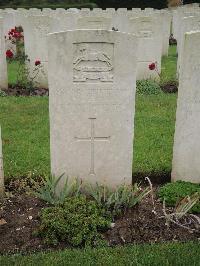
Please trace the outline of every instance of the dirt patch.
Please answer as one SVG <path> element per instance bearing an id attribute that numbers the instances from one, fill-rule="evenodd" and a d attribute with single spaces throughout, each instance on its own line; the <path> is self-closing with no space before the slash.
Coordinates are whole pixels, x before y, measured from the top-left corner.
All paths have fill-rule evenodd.
<path id="1" fill-rule="evenodd" d="M 49 96 L 49 90 L 45 88 L 35 88 L 34 90 L 30 91 L 27 89 L 25 89 L 21 87 L 13 86 L 9 86 L 9 88 L 5 90 L 2 90 L 7 94 L 5 95 L 12 96 L 41 96 L 39 97 L 44 96 Z"/>
<path id="2" fill-rule="evenodd" d="M 69 247 L 67 243 L 60 243 L 57 247 L 45 245 L 42 240 L 34 234 L 40 224 L 39 215 L 40 210 L 48 205 L 42 201 L 34 197 L 25 195 L 20 195 L 7 199 L 3 202 L 1 202 L 0 209 L 0 220 L 2 224 L 0 222 L 0 254 L 21 252 L 23 253 L 39 251 L 61 249 Z M 150 197 L 148 197 L 138 206 L 130 210 L 115 221 L 115 226 L 104 234 L 105 239 L 107 240 L 110 246 L 118 245 L 122 245 L 130 243 L 146 243 L 155 242 L 178 241 L 182 241 L 197 240 L 200 236 L 200 232 L 191 233 L 187 230 L 173 224 L 169 229 L 165 224 L 165 220 L 158 217 L 163 215 L 162 209 L 162 205 L 158 199 L 156 202 L 157 216 L 152 212 L 152 206 Z M 167 210 L 170 211 L 169 207 Z"/>
<path id="3" fill-rule="evenodd" d="M 169 45 L 177 45 L 177 41 L 173 36 L 173 34 L 171 34 L 169 40 Z"/>
<path id="4" fill-rule="evenodd" d="M 178 92 L 178 84 L 174 82 L 169 83 L 171 82 L 167 83 L 163 85 L 161 85 L 161 88 L 163 92 L 168 93 L 174 93 Z"/>
<path id="5" fill-rule="evenodd" d="M 121 245 L 133 243 L 157 243 L 173 241 L 179 241 L 181 242 L 193 240 L 197 240 L 200 236 L 200 231 L 191 233 L 189 230 L 183 228 L 177 225 L 171 224 L 169 228 L 166 224 L 166 219 L 160 217 L 163 217 L 163 208 L 162 204 L 159 199 L 155 200 L 156 211 L 156 215 L 151 211 L 153 210 L 151 201 L 150 196 L 141 202 L 137 207 L 129 211 L 123 216 L 116 221 L 115 226 L 112 230 L 110 230 L 105 234 L 106 238 L 111 246 L 116 245 Z M 172 211 L 172 208 L 167 208 L 167 213 Z"/>
<path id="6" fill-rule="evenodd" d="M 147 184 L 147 180 L 146 182 L 145 177 L 148 177 L 155 186 L 161 185 L 171 181 L 171 172 L 155 172 L 149 173 L 135 172 L 137 173 L 133 173 L 132 177 L 132 181 L 133 185 L 135 183 L 143 184 L 145 187 Z"/>

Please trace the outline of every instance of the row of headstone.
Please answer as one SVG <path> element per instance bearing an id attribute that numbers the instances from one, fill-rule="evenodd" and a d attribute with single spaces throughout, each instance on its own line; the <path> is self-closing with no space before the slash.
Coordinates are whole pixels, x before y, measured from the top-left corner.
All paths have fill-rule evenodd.
<path id="1" fill-rule="evenodd" d="M 116 11 L 113 9 L 101 10 L 103 9 L 96 9 L 92 11 L 88 9 L 78 10 L 75 9 L 67 11 L 63 9 L 58 9 L 54 11 L 50 9 L 44 9 L 43 11 L 36 9 L 22 10 L 20 9 L 16 11 L 1 11 L 9 14 L 10 23 L 5 22 L 8 26 L 5 27 L 6 31 L 12 25 L 14 20 L 16 26 L 22 26 L 24 30 L 25 52 L 28 56 L 30 60 L 30 74 L 33 70 L 34 66 L 34 61 L 37 59 L 41 60 L 44 70 L 42 74 L 37 77 L 37 81 L 40 87 L 48 87 L 47 76 L 47 64 L 48 60 L 47 51 L 47 33 L 79 29 L 95 29 L 116 30 L 121 32 L 125 32 L 137 34 L 140 40 L 139 45 L 139 53 L 138 62 L 137 79 L 149 79 L 147 78 L 159 79 L 157 72 L 153 72 L 149 70 L 148 65 L 153 62 L 157 62 L 159 74 L 161 70 L 161 57 L 168 54 L 168 49 L 169 43 L 168 39 L 170 34 L 171 16 L 169 12 L 164 10 L 158 11 L 151 9 L 147 9 L 143 11 L 139 9 L 128 10 L 126 9 L 119 9 Z"/>
<path id="2" fill-rule="evenodd" d="M 59 176 L 63 174 L 71 179 L 77 177 L 92 184 L 106 184 L 113 188 L 121 184 L 132 184 L 132 165 L 134 126 L 134 112 L 137 56 L 140 42 L 136 35 L 124 33 L 100 30 L 70 31 L 50 34 L 48 38 L 49 48 L 49 65 L 48 69 L 50 94 L 50 125 L 51 147 L 51 159 L 52 175 Z M 200 165 L 199 161 L 200 145 L 200 94 L 199 90 L 200 78 L 200 53 L 198 48 L 200 44 L 200 32 L 189 32 L 185 36 L 182 53 L 184 54 L 180 72 L 180 85 L 178 97 L 178 101 L 172 175 L 173 180 L 182 180 L 200 183 Z M 126 52 L 127 48 L 130 52 Z"/>
<path id="3" fill-rule="evenodd" d="M 183 6 L 173 11 L 173 24 L 172 22 L 173 27 L 172 28 L 173 34 L 177 41 L 177 51 L 178 55 L 177 70 L 177 75 L 178 77 L 180 73 L 180 69 L 182 58 L 183 53 L 182 52 L 185 34 L 187 32 L 193 31 L 200 30 L 200 7 L 196 5 L 192 5 L 188 7 Z"/>
<path id="4" fill-rule="evenodd" d="M 33 23 L 34 29 L 24 26 L 25 36 L 27 31 L 34 36 L 32 41 L 37 40 L 38 46 L 34 43 L 37 51 L 41 49 L 44 54 L 44 60 L 48 61 L 47 67 L 50 96 L 49 100 L 50 108 L 51 163 L 52 174 L 56 176 L 63 174 L 71 179 L 78 177 L 91 183 L 104 183 L 113 188 L 122 183 L 131 184 L 132 178 L 132 163 L 134 127 L 134 115 L 135 91 L 137 72 L 137 66 L 144 60 L 140 51 L 141 43 L 145 42 L 144 38 L 151 39 L 157 31 L 157 26 L 153 29 L 149 27 L 149 21 L 155 18 L 147 16 L 141 18 L 133 18 L 129 20 L 143 29 L 133 28 L 129 33 L 125 33 L 107 30 L 108 19 L 104 24 L 105 29 L 83 30 L 74 30 L 49 34 L 49 16 L 27 16 L 28 24 Z M 172 176 L 173 180 L 183 180 L 195 182 L 200 182 L 199 145 L 199 111 L 199 87 L 200 55 L 199 51 L 200 37 L 200 32 L 191 32 L 184 35 L 182 49 L 180 49 L 181 58 L 180 79 L 177 113 Z M 157 39 L 157 50 L 162 54 L 162 40 Z M 0 34 L 3 46 L 4 34 Z M 149 41 L 148 45 L 150 49 L 154 48 Z M 45 27 L 42 26 L 46 17 Z M 1 62 L 6 59 L 4 54 Z M 0 19 L 0 24 L 3 29 L 3 24 Z M 40 55 L 35 53 L 34 57 Z M 0 51 L 4 49 L 2 45 Z"/>

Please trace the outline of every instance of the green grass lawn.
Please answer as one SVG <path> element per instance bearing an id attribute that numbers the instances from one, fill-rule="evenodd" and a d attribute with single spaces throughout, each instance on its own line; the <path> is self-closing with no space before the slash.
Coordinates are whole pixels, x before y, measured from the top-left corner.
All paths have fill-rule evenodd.
<path id="1" fill-rule="evenodd" d="M 172 46 L 170 46 L 169 53 L 169 55 L 162 58 L 162 68 L 161 79 L 161 83 L 165 83 L 167 81 L 176 81 L 177 77 L 176 78 L 177 61 L 177 53 L 176 46 L 174 45 Z"/>
<path id="2" fill-rule="evenodd" d="M 40 266 L 55 265 L 107 265 L 134 265 L 139 266 L 143 265 L 160 266 L 172 266 L 170 265 L 179 266 L 195 266 L 199 265 L 200 259 L 200 247 L 198 243 L 170 243 L 172 244 L 148 245 L 136 245 L 124 247 L 111 248 L 75 250 L 67 250 L 58 252 L 44 253 L 40 253 L 27 256 L 18 255 L 8 256 L 4 256 L 0 257 L 0 265 L 5 266 L 9 266 L 13 265 L 18 266 L 23 266 L 36 265 Z"/>
<path id="3" fill-rule="evenodd" d="M 33 97 L 0 97 L 0 122 L 2 126 L 5 177 L 15 177 L 24 176 L 29 174 L 40 175 L 48 174 L 50 170 L 49 133 L 48 97 L 41 98 Z M 141 175 L 164 175 L 170 173 L 171 168 L 173 141 L 175 123 L 176 101 L 177 95 L 161 93 L 157 95 L 137 95 L 136 100 L 135 133 L 134 149 L 133 172 L 134 176 Z M 176 63 L 174 59 L 176 52 L 175 47 L 170 47 L 169 61 L 164 58 L 162 67 L 169 77 L 173 77 Z M 9 82 L 13 84 L 16 80 L 15 73 L 17 66 L 16 62 L 9 65 Z"/>
<path id="4" fill-rule="evenodd" d="M 19 63 L 16 61 L 12 61 L 12 63 L 9 63 L 8 66 L 8 82 L 11 86 L 12 85 L 16 84 L 17 78 L 16 73 L 18 69 Z"/>
<path id="5" fill-rule="evenodd" d="M 31 97 L 26 98 L 22 97 L 0 97 L 0 122 L 2 126 L 5 176 L 9 177 L 13 176 L 17 177 L 33 173 L 37 175 L 42 175 L 49 172 L 50 167 L 49 150 L 49 132 L 48 97 L 41 98 Z M 134 174 L 141 173 L 149 175 L 153 173 L 165 173 L 170 171 L 171 167 L 173 140 L 175 120 L 176 99 L 176 95 L 162 94 L 157 95 L 138 95 L 136 102 L 135 133 L 134 151 L 133 170 Z"/>

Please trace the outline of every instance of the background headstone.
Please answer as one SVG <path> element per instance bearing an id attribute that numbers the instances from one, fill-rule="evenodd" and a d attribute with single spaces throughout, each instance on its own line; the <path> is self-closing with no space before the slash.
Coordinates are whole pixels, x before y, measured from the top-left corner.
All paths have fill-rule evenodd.
<path id="1" fill-rule="evenodd" d="M 144 16 L 134 18 L 130 18 L 129 32 L 133 33 L 138 35 L 139 41 L 138 58 L 137 73 L 137 78 L 138 80 L 151 78 L 156 79 L 160 79 L 156 71 L 149 71 L 149 65 L 153 62 L 157 62 L 158 72 L 162 71 L 161 70 L 161 66 L 162 44 L 162 21 L 160 20 L 160 16 L 157 16 L 148 16 L 142 17 Z"/>
<path id="2" fill-rule="evenodd" d="M 200 13 L 199 16 L 194 16 L 186 17 L 181 20 L 181 22 L 179 30 L 179 36 L 177 48 L 178 52 L 177 69 L 177 76 L 179 76 L 180 70 L 180 68 L 182 64 L 182 57 L 184 57 L 185 56 L 183 52 L 182 53 L 184 41 L 186 31 L 187 32 L 193 31 L 200 30 Z"/>
<path id="3" fill-rule="evenodd" d="M 102 17 L 88 16 L 90 17 L 83 17 L 78 19 L 77 24 L 77 29 L 96 29 L 111 30 L 111 20 L 110 18 Z"/>
<path id="4" fill-rule="evenodd" d="M 7 89 L 8 87 L 7 67 L 6 58 L 5 46 L 5 42 L 3 22 L 3 18 L 0 18 L 0 89 Z"/>
<path id="5" fill-rule="evenodd" d="M 51 18 L 47 16 L 37 16 L 29 15 L 31 16 L 27 16 L 24 25 L 24 33 L 25 49 L 25 53 L 31 61 L 28 63 L 30 71 L 30 76 L 34 75 L 35 64 L 34 64 L 36 60 L 40 60 L 42 64 L 42 69 L 35 80 L 37 83 L 38 87 L 46 88 L 48 87 L 47 72 L 48 55 L 47 34 L 50 32 Z"/>

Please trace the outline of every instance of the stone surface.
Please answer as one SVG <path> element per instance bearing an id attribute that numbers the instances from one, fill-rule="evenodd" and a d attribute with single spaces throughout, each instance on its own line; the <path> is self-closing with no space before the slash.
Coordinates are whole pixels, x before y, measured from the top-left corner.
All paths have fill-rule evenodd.
<path id="1" fill-rule="evenodd" d="M 79 18 L 77 22 L 77 29 L 98 29 L 107 30 L 111 30 L 111 18 L 102 17 L 88 16 L 80 18 Z"/>
<path id="2" fill-rule="evenodd" d="M 114 187 L 122 183 L 131 184 L 132 180 L 132 166 L 134 119 L 135 85 L 136 87 L 137 37 L 131 34 L 100 30 L 79 30 L 49 34 L 48 45 L 49 43 L 49 66 L 48 71 L 49 75 L 50 107 L 51 167 L 52 174 L 57 177 L 64 173 L 71 179 L 78 177 L 93 184 L 97 182 L 101 184 L 105 183 L 111 187 Z"/>
<path id="3" fill-rule="evenodd" d="M 47 42 L 47 35 L 50 31 L 50 25 L 51 21 L 50 17 L 46 16 L 35 16 L 31 15 L 26 17 L 24 24 L 24 32 L 25 48 L 25 52 L 28 57 L 30 60 L 29 66 L 30 72 L 30 77 L 34 76 L 35 62 L 36 60 L 40 60 L 42 64 L 43 68 L 41 69 L 44 71 L 40 71 L 35 80 L 37 83 L 38 87 L 46 88 L 48 87 L 47 72 L 48 55 L 47 48 L 48 47 Z"/>
<path id="4" fill-rule="evenodd" d="M 7 68 L 6 58 L 5 51 L 5 42 L 4 31 L 4 27 L 3 18 L 0 18 L 0 89 L 7 89 L 8 85 Z"/>
<path id="5" fill-rule="evenodd" d="M 177 76 L 179 76 L 181 64 L 182 64 L 182 57 L 184 57 L 185 56 L 183 52 L 182 53 L 184 41 L 186 31 L 187 32 L 193 31 L 200 30 L 200 12 L 199 15 L 193 16 L 185 17 L 181 20 L 181 24 L 179 30 L 179 36 L 177 49 L 178 51 L 177 69 Z"/>
<path id="6" fill-rule="evenodd" d="M 137 34 L 139 38 L 138 60 L 137 73 L 137 80 L 143 79 L 147 79 L 151 78 L 155 79 L 159 79 L 159 75 L 154 71 L 149 70 L 149 64 L 153 62 L 157 62 L 158 69 L 159 73 L 161 70 L 161 66 L 162 44 L 162 24 L 160 18 L 160 14 L 159 16 L 153 15 L 155 16 L 148 16 L 142 17 L 144 16 L 134 18 L 130 18 L 129 31 L 131 33 Z"/>
<path id="7" fill-rule="evenodd" d="M 3 18 L 3 27 L 4 35 L 7 36 L 7 39 L 5 43 L 5 49 L 7 50 L 9 49 L 13 51 L 14 54 L 16 51 L 16 45 L 11 42 L 8 38 L 8 32 L 16 26 L 15 13 L 15 11 L 10 9 L 11 10 L 4 11 L 6 10 L 1 10 L 0 12 L 0 16 L 4 17 Z"/>
<path id="8" fill-rule="evenodd" d="M 181 180 L 198 183 L 200 182 L 200 164 L 199 160 L 200 156 L 200 86 L 199 88 L 200 80 L 200 52 L 199 48 L 200 42 L 200 32 L 191 32 L 185 34 L 183 50 L 182 51 L 182 62 L 180 70 L 179 88 L 178 97 L 176 120 L 176 125 L 174 143 L 173 159 L 172 174 L 172 181 Z"/>
<path id="9" fill-rule="evenodd" d="M 162 55 L 164 56 L 168 56 L 169 44 L 169 40 L 171 28 L 171 24 L 172 18 L 170 13 L 166 11 L 161 11 L 162 22 L 163 28 L 163 38 L 162 51 Z"/>

